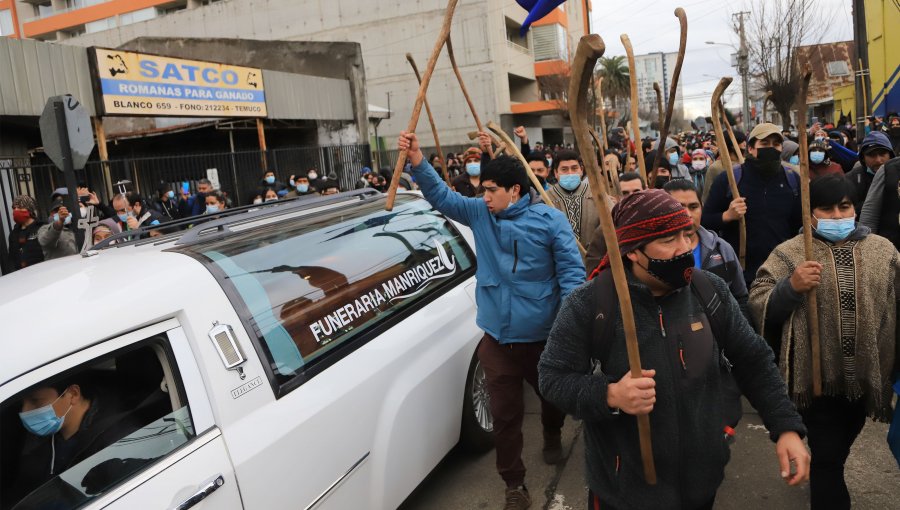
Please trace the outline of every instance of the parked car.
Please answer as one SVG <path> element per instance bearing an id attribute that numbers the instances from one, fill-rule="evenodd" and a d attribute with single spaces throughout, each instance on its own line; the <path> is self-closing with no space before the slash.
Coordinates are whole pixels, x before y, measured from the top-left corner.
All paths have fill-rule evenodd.
<path id="1" fill-rule="evenodd" d="M 0 367 L 0 509 L 62 508 L 297 509 L 396 508 L 458 441 L 475 450 L 491 449 L 491 421 L 482 373 L 474 352 L 482 334 L 475 325 L 474 278 L 476 261 L 472 233 L 442 216 L 417 194 L 401 193 L 392 212 L 384 211 L 385 196 L 370 189 L 333 196 L 238 208 L 184 231 L 174 224 L 160 237 L 129 240 L 127 233 L 108 239 L 85 254 L 47 262 L 0 278 L 0 317 L 3 357 Z M 65 415 L 57 434 L 55 419 Z"/>

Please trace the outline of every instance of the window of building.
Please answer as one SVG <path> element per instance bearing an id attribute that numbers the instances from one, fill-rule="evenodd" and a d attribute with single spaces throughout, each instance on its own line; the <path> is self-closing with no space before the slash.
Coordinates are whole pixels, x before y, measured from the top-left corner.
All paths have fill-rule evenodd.
<path id="1" fill-rule="evenodd" d="M 850 69 L 846 61 L 831 61 L 826 64 L 827 68 L 828 74 L 833 77 L 850 76 Z"/>
<path id="2" fill-rule="evenodd" d="M 34 16 L 38 18 L 46 17 L 54 14 L 54 10 L 50 1 L 46 1 L 38 4 L 33 5 L 34 11 Z"/>
<path id="3" fill-rule="evenodd" d="M 14 29 L 11 12 L 10 10 L 0 10 L 0 36 L 9 36 L 14 34 Z"/>
<path id="4" fill-rule="evenodd" d="M 556 60 L 568 60 L 568 46 L 565 28 L 559 24 L 551 24 L 531 28 L 535 61 Z"/>
<path id="5" fill-rule="evenodd" d="M 177 449 L 197 435 L 185 393 L 177 377 L 178 371 L 167 335 L 161 334 L 57 374 L 13 396 L 0 404 L 0 508 L 78 508 L 105 494 L 121 483 Z M 59 427 L 48 413 L 60 416 L 66 412 L 66 418 Z"/>
<path id="6" fill-rule="evenodd" d="M 123 26 L 148 20 L 157 17 L 157 10 L 151 7 L 119 15 L 119 25 Z"/>
<path id="7" fill-rule="evenodd" d="M 521 25 L 515 21 L 507 17 L 505 17 L 507 41 L 524 49 L 528 49 L 528 36 L 523 37 L 520 35 Z"/>
<path id="8" fill-rule="evenodd" d="M 72 10 L 86 7 L 106 2 L 108 0 L 66 0 L 66 9 Z"/>
<path id="9" fill-rule="evenodd" d="M 85 33 L 91 33 L 98 32 L 114 28 L 116 27 L 116 22 L 115 17 L 112 17 L 92 22 L 85 23 Z"/>
<path id="10" fill-rule="evenodd" d="M 430 299 L 469 274 L 474 267 L 474 256 L 456 229 L 424 200 L 408 196 L 399 196 L 394 212 L 386 212 L 381 201 L 329 210 L 316 215 L 257 226 L 223 240 L 183 249 L 185 253 L 202 261 L 218 280 L 238 311 L 251 338 L 257 341 L 268 360 L 276 392 L 280 395 L 288 392 L 378 334 L 378 328 L 407 310 Z"/>

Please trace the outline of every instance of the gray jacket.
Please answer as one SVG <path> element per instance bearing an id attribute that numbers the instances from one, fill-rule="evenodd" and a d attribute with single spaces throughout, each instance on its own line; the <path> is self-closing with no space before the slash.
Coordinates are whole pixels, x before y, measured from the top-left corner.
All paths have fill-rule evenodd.
<path id="1" fill-rule="evenodd" d="M 79 252 L 76 246 L 75 235 L 70 227 L 64 226 L 62 230 L 56 230 L 53 226 L 53 222 L 41 227 L 38 232 L 38 241 L 42 248 L 45 260 L 49 260 L 77 254 Z"/>
<path id="2" fill-rule="evenodd" d="M 729 332 L 722 338 L 714 338 L 702 307 L 688 287 L 656 299 L 647 287 L 628 272 L 642 367 L 655 370 L 657 401 L 650 415 L 653 451 L 658 481 L 653 487 L 644 481 L 636 418 L 622 412 L 615 414 L 607 405 L 607 385 L 628 374 L 629 368 L 621 316 L 617 314 L 614 338 L 608 338 L 608 358 L 593 364 L 593 325 L 595 312 L 591 307 L 594 280 L 580 287 L 564 300 L 539 363 L 539 385 L 542 396 L 569 414 L 584 421 L 588 486 L 614 508 L 696 508 L 712 499 L 724 477 L 724 468 L 731 454 L 723 433 L 724 414 L 722 392 L 723 371 L 718 351 L 723 348 L 734 363 L 733 374 L 741 390 L 759 412 L 773 442 L 785 431 L 795 431 L 803 437 L 806 431 L 775 364 L 772 350 L 747 322 L 723 281 L 711 273 L 706 273 L 723 302 Z"/>

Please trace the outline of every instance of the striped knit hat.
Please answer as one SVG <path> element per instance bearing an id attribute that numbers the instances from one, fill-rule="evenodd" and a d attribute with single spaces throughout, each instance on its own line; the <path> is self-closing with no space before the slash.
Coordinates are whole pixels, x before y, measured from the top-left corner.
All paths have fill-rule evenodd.
<path id="1" fill-rule="evenodd" d="M 619 246 L 622 255 L 638 250 L 656 239 L 669 235 L 692 225 L 692 218 L 684 207 L 664 190 L 651 189 L 630 194 L 619 202 L 612 210 L 612 214 Z M 608 255 L 603 258 L 597 269 L 591 274 L 591 278 L 610 265 Z"/>
<path id="2" fill-rule="evenodd" d="M 15 197 L 12 203 L 13 208 L 28 210 L 30 214 L 33 219 L 37 219 L 37 205 L 35 200 L 31 197 L 27 195 L 20 195 Z"/>

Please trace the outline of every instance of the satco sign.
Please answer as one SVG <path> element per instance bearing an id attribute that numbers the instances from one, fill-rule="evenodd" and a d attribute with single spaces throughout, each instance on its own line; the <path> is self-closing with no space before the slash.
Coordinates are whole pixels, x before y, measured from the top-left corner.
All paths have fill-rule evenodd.
<path id="1" fill-rule="evenodd" d="M 202 117 L 263 117 L 267 115 L 264 86 L 261 69 L 158 56 L 124 51 L 94 48 L 95 86 L 99 97 L 97 103 L 102 106 L 103 115 Z"/>

